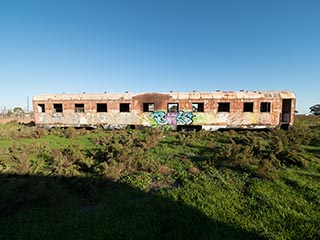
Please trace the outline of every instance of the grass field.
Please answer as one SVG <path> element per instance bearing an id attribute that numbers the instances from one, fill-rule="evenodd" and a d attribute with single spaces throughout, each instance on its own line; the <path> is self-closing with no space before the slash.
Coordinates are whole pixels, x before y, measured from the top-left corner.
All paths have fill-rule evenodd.
<path id="1" fill-rule="evenodd" d="M 157 129 L 106 131 L 99 130 L 89 131 L 81 129 L 54 129 L 50 131 L 11 123 L 0 125 L 0 239 L 320 239 L 320 118 L 312 116 L 298 116 L 294 127 L 288 131 L 275 130 L 254 132 L 240 131 L 208 132 L 204 131 L 176 132 Z"/>

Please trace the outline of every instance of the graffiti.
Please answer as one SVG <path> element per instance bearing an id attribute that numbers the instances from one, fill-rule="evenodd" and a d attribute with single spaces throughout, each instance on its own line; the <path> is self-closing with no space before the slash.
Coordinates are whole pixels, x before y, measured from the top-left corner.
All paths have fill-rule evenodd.
<path id="1" fill-rule="evenodd" d="M 155 120 L 157 124 L 161 125 L 165 125 L 168 124 L 168 120 L 166 119 L 166 115 L 164 111 L 155 111 L 157 112 L 153 112 L 151 115 L 151 117 Z"/>
<path id="2" fill-rule="evenodd" d="M 155 121 L 157 124 L 162 125 L 172 125 L 176 130 L 177 124 L 184 125 L 188 125 L 192 123 L 193 123 L 193 117 L 195 117 L 195 115 L 191 112 L 185 112 L 181 110 L 178 112 L 170 112 L 166 114 L 164 111 L 156 111 L 151 114 L 151 116 Z"/>
<path id="3" fill-rule="evenodd" d="M 195 117 L 195 115 L 191 112 L 189 112 L 179 111 L 177 118 L 178 125 L 179 124 L 188 125 L 192 123 L 193 121 L 193 117 Z"/>
<path id="4" fill-rule="evenodd" d="M 166 117 L 168 121 L 168 125 L 174 126 L 173 127 L 175 131 L 177 128 L 177 117 L 178 113 L 176 112 L 170 112 L 166 114 Z"/>

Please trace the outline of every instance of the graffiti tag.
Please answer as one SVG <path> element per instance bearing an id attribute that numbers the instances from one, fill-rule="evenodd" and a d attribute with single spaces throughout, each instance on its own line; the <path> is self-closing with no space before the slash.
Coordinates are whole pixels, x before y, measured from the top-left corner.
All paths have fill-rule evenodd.
<path id="1" fill-rule="evenodd" d="M 177 112 L 170 112 L 166 114 L 164 111 L 156 111 L 151 114 L 151 116 L 155 121 L 157 124 L 162 125 L 172 125 L 176 130 L 177 124 L 184 125 L 188 125 L 192 123 L 193 123 L 193 117 L 195 117 L 195 115 L 191 112 L 185 112 L 181 110 Z"/>
<path id="2" fill-rule="evenodd" d="M 195 117 L 195 116 L 192 112 L 188 112 L 180 111 L 178 113 L 177 120 L 178 124 L 183 124 L 188 125 L 192 123 L 193 121 L 193 117 Z"/>
<path id="3" fill-rule="evenodd" d="M 166 119 L 166 115 L 164 111 L 155 111 L 157 112 L 153 112 L 151 115 L 156 122 L 156 123 L 160 125 L 164 125 L 168 124 L 168 120 Z"/>

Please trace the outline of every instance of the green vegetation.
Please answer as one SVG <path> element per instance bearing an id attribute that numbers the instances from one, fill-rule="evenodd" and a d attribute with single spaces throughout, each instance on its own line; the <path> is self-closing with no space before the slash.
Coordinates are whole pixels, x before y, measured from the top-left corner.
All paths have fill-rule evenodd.
<path id="1" fill-rule="evenodd" d="M 216 132 L 198 131 L 178 132 L 158 129 L 106 131 L 98 130 L 90 131 L 72 128 L 47 130 L 27 127 L 13 123 L 0 125 L 0 239 L 320 239 L 320 118 L 316 116 L 297 116 L 295 126 L 288 131 L 275 130 L 269 131 L 232 131 Z"/>

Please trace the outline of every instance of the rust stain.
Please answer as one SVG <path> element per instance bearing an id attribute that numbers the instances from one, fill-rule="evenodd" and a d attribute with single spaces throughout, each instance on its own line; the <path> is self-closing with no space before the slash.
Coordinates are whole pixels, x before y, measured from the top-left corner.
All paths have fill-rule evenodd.
<path id="1" fill-rule="evenodd" d="M 167 103 L 171 98 L 172 97 L 168 94 L 154 93 L 143 93 L 145 94 L 140 94 L 133 97 L 132 96 L 132 101 L 136 110 L 143 112 L 143 103 L 154 103 L 154 108 L 158 110 L 167 108 Z"/>

